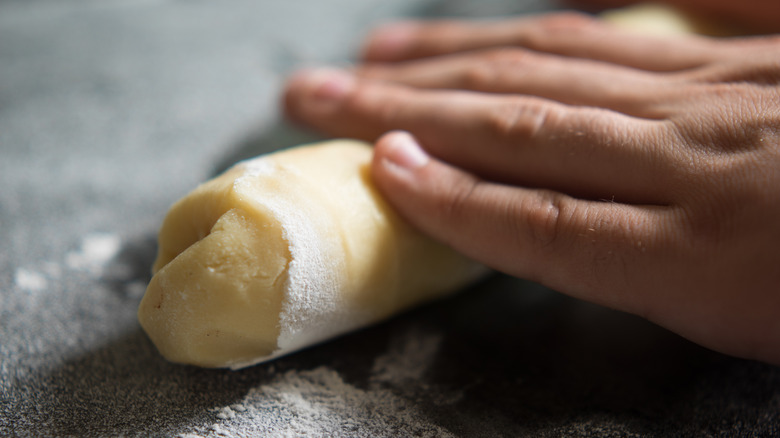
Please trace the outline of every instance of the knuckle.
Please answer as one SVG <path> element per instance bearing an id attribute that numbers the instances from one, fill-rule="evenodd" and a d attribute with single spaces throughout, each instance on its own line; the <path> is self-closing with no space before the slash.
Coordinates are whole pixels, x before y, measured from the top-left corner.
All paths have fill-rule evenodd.
<path id="1" fill-rule="evenodd" d="M 558 39 L 555 37 L 575 37 L 578 35 L 592 30 L 599 26 L 599 21 L 583 13 L 571 12 L 563 12 L 565 13 L 554 14 L 546 16 L 538 20 L 535 25 L 529 28 L 521 43 L 529 48 L 542 50 L 546 47 L 550 47 L 551 41 Z"/>
<path id="2" fill-rule="evenodd" d="M 462 80 L 464 87 L 471 89 L 494 88 L 499 85 L 512 82 L 512 77 L 522 73 L 523 64 L 530 64 L 532 56 L 529 51 L 519 48 L 500 48 L 485 50 L 475 57 L 475 62 L 469 64 L 464 70 Z"/>
<path id="3" fill-rule="evenodd" d="M 435 21 L 420 29 L 417 35 L 417 40 L 421 45 L 434 52 L 445 52 L 456 49 L 461 44 L 462 36 L 466 30 L 463 23 L 456 20 L 446 20 Z"/>
<path id="4" fill-rule="evenodd" d="M 402 110 L 401 106 L 399 102 L 399 96 L 403 93 L 400 91 L 389 95 L 379 94 L 377 88 L 367 84 L 361 84 L 356 87 L 344 104 L 348 113 L 357 115 L 364 120 L 370 120 L 390 129 L 396 124 L 399 115 Z"/>
<path id="5" fill-rule="evenodd" d="M 719 243 L 727 233 L 732 221 L 729 213 L 715 205 L 687 205 L 678 207 L 677 213 L 678 219 L 674 228 L 682 238 L 678 250 L 697 256 L 708 254 L 717 254 L 720 250 Z"/>
<path id="6" fill-rule="evenodd" d="M 489 85 L 497 82 L 497 76 L 496 71 L 491 63 L 487 62 L 474 63 L 468 66 L 463 73 L 462 81 L 464 89 L 482 89 Z"/>
<path id="7" fill-rule="evenodd" d="M 448 196 L 442 199 L 442 204 L 438 210 L 442 212 L 442 220 L 449 222 L 460 223 L 469 210 L 470 211 L 472 197 L 480 183 L 478 180 L 470 180 L 452 187 Z"/>
<path id="8" fill-rule="evenodd" d="M 560 238 L 563 231 L 564 218 L 569 214 L 567 205 L 562 195 L 554 192 L 543 192 L 542 196 L 534 201 L 534 204 L 530 206 L 519 206 L 527 209 L 527 220 L 525 224 L 519 224 L 525 231 L 525 233 L 530 233 L 531 240 L 541 246 L 548 246 L 553 244 Z"/>
<path id="9" fill-rule="evenodd" d="M 488 131 L 500 138 L 507 140 L 527 140 L 536 138 L 544 131 L 554 115 L 551 107 L 536 99 L 517 97 L 508 100 L 502 104 L 495 105 L 487 117 Z"/>
<path id="10" fill-rule="evenodd" d="M 366 111 L 371 110 L 373 106 L 372 104 L 373 100 L 372 96 L 372 92 L 369 87 L 362 83 L 358 83 L 348 97 L 344 103 L 346 107 L 354 111 Z"/>
<path id="11" fill-rule="evenodd" d="M 694 114 L 681 115 L 671 119 L 671 126 L 678 142 L 687 145 L 695 159 L 690 161 L 698 166 L 689 166 L 691 171 L 698 174 L 697 170 L 712 171 L 712 166 L 721 166 L 725 163 L 736 163 L 735 158 L 742 154 L 766 149 L 776 143 L 780 129 L 780 111 L 777 110 L 776 103 L 780 93 L 763 90 L 749 85 L 732 83 L 718 83 L 699 86 L 694 97 L 701 105 L 702 110 Z"/>

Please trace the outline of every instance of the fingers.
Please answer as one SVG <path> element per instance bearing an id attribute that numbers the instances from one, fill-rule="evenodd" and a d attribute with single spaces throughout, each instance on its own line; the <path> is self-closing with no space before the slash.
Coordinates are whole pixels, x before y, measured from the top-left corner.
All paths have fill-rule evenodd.
<path id="1" fill-rule="evenodd" d="M 380 190 L 389 201 L 412 225 L 463 253 L 500 271 L 537 281 L 556 289 L 602 304 L 640 313 L 649 306 L 638 296 L 631 296 L 630 278 L 639 278 L 631 267 L 646 268 L 642 260 L 657 256 L 663 245 L 666 219 L 664 209 L 579 200 L 554 191 L 519 188 L 487 182 L 427 155 L 408 133 L 394 132 L 382 137 L 377 143 L 371 172 Z"/>
<path id="2" fill-rule="evenodd" d="M 740 83 L 752 83 L 764 85 L 775 85 L 780 84 L 780 76 L 777 71 L 778 61 L 780 57 L 780 37 L 770 37 L 758 39 L 752 39 L 750 45 L 744 45 L 748 40 L 734 40 L 728 49 L 733 54 L 719 61 L 705 67 L 691 70 L 685 74 L 688 80 L 703 83 L 721 83 L 725 82 Z"/>
<path id="3" fill-rule="evenodd" d="M 286 96 L 286 109 L 292 117 L 335 136 L 350 137 L 373 141 L 386 132 L 397 129 L 409 131 L 420 139 L 432 155 L 490 180 L 529 186 L 553 188 L 576 196 L 599 199 L 613 199 L 625 202 L 667 204 L 670 200 L 658 197 L 673 191 L 668 189 L 675 183 L 676 155 L 670 152 L 665 123 L 634 118 L 606 110 L 587 107 L 573 107 L 542 99 L 524 96 L 509 96 L 457 91 L 419 90 L 394 84 L 360 80 L 342 73 L 317 71 L 300 75 L 291 81 Z"/>
<path id="4" fill-rule="evenodd" d="M 644 35 L 623 30 L 582 14 L 562 13 L 492 22 L 462 22 L 458 21 L 420 22 L 406 22 L 387 25 L 376 30 L 369 38 L 364 50 L 364 60 L 368 62 L 394 62 L 479 49 L 513 46 L 522 47 L 536 51 L 573 57 L 597 60 L 652 71 L 673 71 L 697 67 L 712 60 L 716 49 L 708 39 L 696 37 L 680 38 L 668 38 Z"/>
<path id="5" fill-rule="evenodd" d="M 662 118 L 669 115 L 662 111 L 668 102 L 677 100 L 683 80 L 635 69 L 589 60 L 562 57 L 515 48 L 505 48 L 475 52 L 463 53 L 398 63 L 364 65 L 356 70 L 359 76 L 371 79 L 390 81 L 421 88 L 461 89 L 497 93 L 535 95 L 568 104 L 601 107 L 644 118 Z M 665 102 L 663 107 L 654 105 L 658 102 Z"/>

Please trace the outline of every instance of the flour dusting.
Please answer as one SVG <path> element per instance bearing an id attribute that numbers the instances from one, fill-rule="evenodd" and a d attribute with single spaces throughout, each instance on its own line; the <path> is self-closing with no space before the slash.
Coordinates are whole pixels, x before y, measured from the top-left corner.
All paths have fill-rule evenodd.
<path id="1" fill-rule="evenodd" d="M 15 285 L 21 289 L 30 292 L 38 292 L 47 288 L 48 282 L 46 278 L 41 274 L 32 270 L 24 268 L 17 268 L 14 277 Z"/>
<path id="2" fill-rule="evenodd" d="M 443 336 L 439 333 L 423 333 L 417 330 L 412 329 L 392 340 L 388 352 L 375 360 L 372 370 L 372 381 L 397 385 L 413 384 L 422 378 L 435 357 Z"/>
<path id="3" fill-rule="evenodd" d="M 401 392 L 408 397 L 413 397 L 420 393 L 425 393 L 428 401 L 438 406 L 452 405 L 463 399 L 465 393 L 460 389 L 437 388 L 433 391 L 429 391 L 429 387 L 421 382 L 425 382 L 425 375 L 432 365 L 436 357 L 443 337 L 441 333 L 426 332 L 413 327 L 395 338 L 390 342 L 389 351 L 375 359 L 370 379 L 373 385 L 389 387 Z"/>
<path id="4" fill-rule="evenodd" d="M 72 269 L 86 271 L 95 274 L 101 273 L 107 263 L 116 256 L 121 247 L 121 240 L 119 236 L 115 234 L 105 233 L 92 233 L 84 237 L 79 250 L 67 254 L 65 259 L 66 265 Z"/>
<path id="5" fill-rule="evenodd" d="M 143 296 L 145 292 L 147 286 L 147 282 L 143 280 L 133 280 L 135 281 L 128 282 L 125 286 L 125 292 L 129 298 L 140 300 Z"/>
<path id="6" fill-rule="evenodd" d="M 291 370 L 275 376 L 271 381 L 251 388 L 240 402 L 213 409 L 216 422 L 205 431 L 195 431 L 191 436 L 201 433 L 211 436 L 249 437 L 258 436 L 291 437 L 377 437 L 390 436 L 449 437 L 453 436 L 449 431 L 438 425 L 419 408 L 430 392 L 420 386 L 420 379 L 432 365 L 439 348 L 442 337 L 440 333 L 429 333 L 415 329 L 410 329 L 392 339 L 387 352 L 376 359 L 372 369 L 372 375 L 367 388 L 357 387 L 346 381 L 336 370 L 323 366 L 308 370 Z"/>
<path id="7" fill-rule="evenodd" d="M 17 288 L 30 293 L 40 292 L 50 287 L 52 282 L 57 285 L 63 276 L 63 266 L 74 270 L 87 272 L 96 275 L 104 274 L 110 261 L 120 252 L 122 241 L 116 234 L 104 233 L 92 233 L 85 236 L 82 240 L 79 250 L 67 253 L 63 261 L 43 261 L 32 267 L 20 267 L 15 270 L 14 277 L 14 283 Z M 135 281 L 127 284 L 127 293 L 136 299 L 142 296 L 146 286 L 144 281 Z M 132 267 L 125 264 L 114 266 L 111 273 L 113 278 L 124 279 L 132 277 Z"/>
<path id="8" fill-rule="evenodd" d="M 398 396 L 388 389 L 373 387 L 362 389 L 349 384 L 336 371 L 326 367 L 319 367 L 311 370 L 301 371 L 294 370 L 286 372 L 267 384 L 251 389 L 239 404 L 218 409 L 216 413 L 219 429 L 233 437 L 266 436 L 295 437 L 366 436 L 398 436 L 443 437 L 452 436 L 449 432 L 434 424 L 416 409 L 414 401 Z"/>

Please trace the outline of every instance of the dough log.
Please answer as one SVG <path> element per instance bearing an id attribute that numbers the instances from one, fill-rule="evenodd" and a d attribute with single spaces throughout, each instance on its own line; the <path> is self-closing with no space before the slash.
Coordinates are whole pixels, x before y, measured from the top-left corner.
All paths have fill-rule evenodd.
<path id="1" fill-rule="evenodd" d="M 159 232 L 159 253 L 153 268 L 154 275 L 137 312 L 140 323 L 164 357 L 172 361 L 200 366 L 239 368 L 272 359 L 384 319 L 404 309 L 455 290 L 478 278 L 485 269 L 418 233 L 400 219 L 382 199 L 370 180 L 371 147 L 359 142 L 341 140 L 300 147 L 238 163 L 222 175 L 203 184 L 172 206 Z"/>

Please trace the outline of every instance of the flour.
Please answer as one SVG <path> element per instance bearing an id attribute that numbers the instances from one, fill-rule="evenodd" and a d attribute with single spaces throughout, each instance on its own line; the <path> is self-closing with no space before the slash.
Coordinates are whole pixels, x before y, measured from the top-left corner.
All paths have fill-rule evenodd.
<path id="1" fill-rule="evenodd" d="M 375 359 L 371 378 L 373 382 L 388 384 L 399 386 L 410 384 L 421 380 L 435 357 L 443 336 L 439 333 L 422 333 L 417 330 L 410 330 L 402 336 L 397 337 L 391 341 L 390 347 L 387 353 Z"/>
<path id="2" fill-rule="evenodd" d="M 437 354 L 442 337 L 440 333 L 428 333 L 412 328 L 392 339 L 387 352 L 375 360 L 368 389 L 357 387 L 347 382 L 336 370 L 323 366 L 308 370 L 290 370 L 274 377 L 270 382 L 251 388 L 240 402 L 213 409 L 216 422 L 205 430 L 194 432 L 180 437 L 209 436 L 250 437 L 257 436 L 290 437 L 371 437 L 392 436 L 449 437 L 453 435 L 430 419 L 418 407 L 425 388 L 420 388 L 419 380 L 431 366 Z M 450 397 L 454 404 L 460 397 Z"/>
<path id="3" fill-rule="evenodd" d="M 93 274 L 100 274 L 103 270 L 108 262 L 116 256 L 121 247 L 121 239 L 116 234 L 104 233 L 92 233 L 84 237 L 79 250 L 71 252 L 66 255 L 65 262 L 68 267 L 75 270 L 87 271 Z"/>
<path id="4" fill-rule="evenodd" d="M 28 292 L 38 292 L 47 288 L 48 282 L 46 278 L 41 274 L 35 271 L 25 268 L 17 268 L 14 277 L 15 285 L 19 288 Z"/>
<path id="5" fill-rule="evenodd" d="M 17 288 L 30 293 L 40 292 L 50 287 L 50 281 L 58 282 L 63 274 L 63 264 L 72 270 L 83 271 L 96 275 L 103 274 L 108 264 L 118 253 L 121 248 L 121 239 L 116 234 L 102 233 L 93 233 L 85 236 L 78 251 L 72 251 L 66 254 L 63 262 L 44 261 L 34 268 L 26 267 L 20 267 L 15 270 L 14 277 L 14 283 Z M 127 284 L 128 294 L 139 299 L 143 294 L 145 283 L 137 281 Z M 131 267 L 126 265 L 117 265 L 112 273 L 115 278 L 128 278 L 131 274 Z"/>
<path id="6" fill-rule="evenodd" d="M 408 436 L 435 437 L 452 436 L 447 431 L 430 422 L 424 415 L 417 411 L 415 402 L 399 396 L 388 389 L 373 386 L 367 389 L 362 389 L 349 384 L 334 370 L 326 367 L 319 367 L 311 370 L 301 371 L 288 371 L 267 384 L 251 389 L 240 404 L 219 408 L 216 413 L 219 429 L 234 437 L 255 436 L 325 437 L 330 436 L 386 436 L 390 430 L 393 436 Z"/>
<path id="7" fill-rule="evenodd" d="M 338 276 L 342 269 L 338 261 L 329 258 L 327 254 L 339 254 L 339 248 L 335 240 L 323 238 L 323 228 L 309 218 L 322 215 L 310 204 L 296 199 L 294 191 L 286 190 L 277 185 L 276 181 L 297 180 L 300 171 L 294 166 L 281 166 L 268 157 L 263 156 L 241 162 L 236 166 L 245 172 L 236 179 L 233 186 L 236 194 L 251 200 L 258 209 L 268 212 L 281 225 L 283 238 L 287 242 L 290 258 L 287 270 L 279 322 L 278 348 L 270 355 L 231 365 L 235 369 L 246 367 L 306 347 L 369 323 L 369 314 L 345 306 L 340 296 L 339 285 L 345 283 Z M 262 197 L 253 196 L 257 187 L 267 187 L 272 189 L 262 191 Z"/>
<path id="8" fill-rule="evenodd" d="M 140 280 L 129 281 L 125 286 L 125 292 L 129 298 L 136 300 L 140 300 L 143 296 L 145 292 L 147 286 L 146 281 Z"/>

